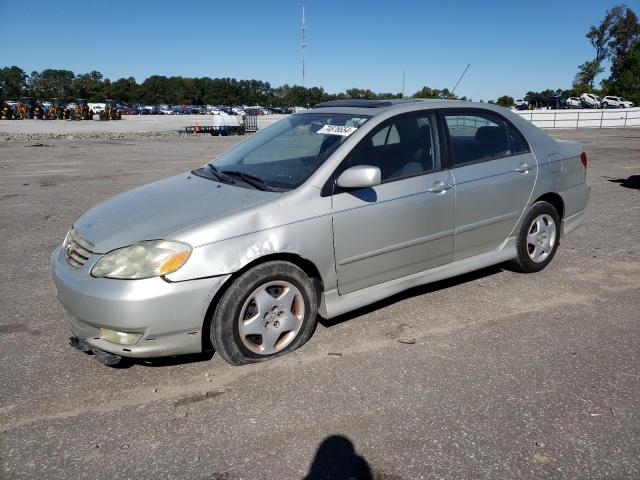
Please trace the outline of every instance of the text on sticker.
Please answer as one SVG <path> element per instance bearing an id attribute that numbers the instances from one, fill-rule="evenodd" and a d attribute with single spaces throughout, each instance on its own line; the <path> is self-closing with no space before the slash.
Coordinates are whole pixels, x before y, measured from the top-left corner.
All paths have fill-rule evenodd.
<path id="1" fill-rule="evenodd" d="M 350 136 L 353 132 L 357 130 L 357 127 L 346 126 L 334 125 L 325 125 L 316 132 L 322 134 L 338 135 L 343 136 Z"/>

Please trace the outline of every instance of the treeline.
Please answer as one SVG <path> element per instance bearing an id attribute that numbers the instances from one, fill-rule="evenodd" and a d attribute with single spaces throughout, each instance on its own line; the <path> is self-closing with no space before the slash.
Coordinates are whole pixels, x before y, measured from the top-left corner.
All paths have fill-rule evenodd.
<path id="1" fill-rule="evenodd" d="M 0 89 L 4 99 L 17 99 L 23 96 L 44 100 L 59 98 L 68 101 L 84 98 L 95 102 L 111 99 L 124 103 L 145 104 L 183 104 L 200 105 L 209 104 L 281 106 L 309 106 L 319 102 L 338 99 L 387 99 L 402 98 L 402 93 L 376 93 L 369 89 L 353 88 L 337 94 L 329 94 L 320 87 L 306 87 L 286 84 L 275 88 L 270 83 L 257 80 L 237 80 L 233 78 L 189 78 L 177 76 L 170 77 L 154 75 L 139 83 L 132 77 L 112 81 L 97 71 L 76 75 L 71 70 L 49 69 L 28 74 L 18 66 L 0 68 Z M 446 88 L 438 89 L 425 86 L 420 90 L 414 93 L 411 98 L 433 98 L 473 100 L 465 96 L 459 97 Z M 493 102 L 508 107 L 514 103 L 512 97 L 504 96 Z"/>
<path id="2" fill-rule="evenodd" d="M 157 104 L 161 103 L 202 105 L 207 104 L 232 104 L 286 106 L 308 106 L 323 101 L 345 98 L 359 98 L 374 99 L 401 98 L 401 93 L 375 93 L 367 89 L 351 88 L 340 94 L 329 94 L 320 87 L 306 87 L 286 84 L 276 87 L 267 82 L 256 80 L 239 80 L 232 78 L 211 78 L 207 77 L 189 78 L 178 76 L 169 77 L 154 75 L 139 83 L 132 77 L 112 81 L 97 71 L 77 75 L 68 70 L 50 69 L 28 74 L 18 66 L 0 68 L 0 88 L 5 99 L 15 99 L 24 96 L 40 99 L 61 98 L 66 101 L 85 98 L 91 101 L 102 101 L 110 99 L 125 103 Z"/>

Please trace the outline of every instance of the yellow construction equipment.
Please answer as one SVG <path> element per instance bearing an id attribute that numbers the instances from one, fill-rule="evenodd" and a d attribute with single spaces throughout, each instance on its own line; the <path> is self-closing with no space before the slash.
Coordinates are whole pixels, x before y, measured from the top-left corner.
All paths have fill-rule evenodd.
<path id="1" fill-rule="evenodd" d="M 10 120 L 13 119 L 13 111 L 11 107 L 4 102 L 4 98 L 1 95 L 1 89 L 0 92 L 0 119 L 6 119 Z"/>
<path id="2" fill-rule="evenodd" d="M 17 104 L 16 112 L 15 117 L 18 119 L 44 119 L 44 111 L 40 104 L 32 98 L 26 97 L 22 97 Z"/>
<path id="3" fill-rule="evenodd" d="M 118 110 L 116 102 L 113 100 L 105 100 L 105 107 L 103 111 L 99 113 L 99 120 L 121 120 L 121 114 Z"/>
<path id="4" fill-rule="evenodd" d="M 76 102 L 76 107 L 71 113 L 70 118 L 74 120 L 93 120 L 93 114 L 92 110 L 88 107 L 88 101 L 85 99 L 78 99 Z"/>
<path id="5" fill-rule="evenodd" d="M 48 119 L 69 119 L 69 114 L 64 102 L 59 98 L 52 98 L 50 101 L 50 105 L 47 114 Z"/>

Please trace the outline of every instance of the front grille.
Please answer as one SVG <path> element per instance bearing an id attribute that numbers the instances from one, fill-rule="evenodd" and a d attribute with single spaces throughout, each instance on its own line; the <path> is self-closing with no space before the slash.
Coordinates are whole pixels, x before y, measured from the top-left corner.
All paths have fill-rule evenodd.
<path id="1" fill-rule="evenodd" d="M 68 232 L 63 245 L 63 252 L 68 263 L 75 268 L 79 268 L 83 266 L 93 252 L 94 246 L 80 235 L 73 228 Z"/>

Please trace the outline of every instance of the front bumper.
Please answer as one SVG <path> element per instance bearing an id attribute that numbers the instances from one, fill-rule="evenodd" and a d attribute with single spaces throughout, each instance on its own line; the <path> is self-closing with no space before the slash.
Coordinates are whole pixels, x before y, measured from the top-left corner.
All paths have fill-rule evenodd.
<path id="1" fill-rule="evenodd" d="M 143 358 L 196 353 L 201 352 L 203 344 L 202 334 L 206 313 L 215 294 L 230 275 L 171 283 L 159 277 L 140 280 L 121 280 L 91 277 L 90 270 L 100 256 L 94 255 L 79 269 L 72 268 L 66 260 L 59 246 L 51 256 L 52 279 L 57 291 L 57 297 L 62 307 L 65 319 L 73 335 L 96 348 L 116 355 Z M 141 340 L 134 345 L 121 345 L 99 338 L 100 327 L 125 332 L 143 332 Z"/>

